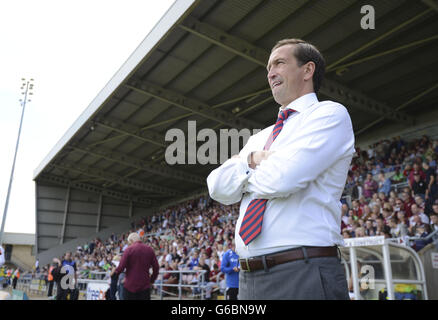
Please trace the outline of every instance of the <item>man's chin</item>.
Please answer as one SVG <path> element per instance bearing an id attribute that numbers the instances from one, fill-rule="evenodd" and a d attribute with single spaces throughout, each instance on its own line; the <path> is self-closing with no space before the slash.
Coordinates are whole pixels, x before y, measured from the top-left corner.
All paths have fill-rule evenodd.
<path id="1" fill-rule="evenodd" d="M 280 96 L 274 94 L 273 92 L 272 95 L 273 93 L 273 97 L 276 103 L 282 106 L 285 106 L 284 101 L 285 100 L 280 98 L 282 97 L 278 97 Z"/>

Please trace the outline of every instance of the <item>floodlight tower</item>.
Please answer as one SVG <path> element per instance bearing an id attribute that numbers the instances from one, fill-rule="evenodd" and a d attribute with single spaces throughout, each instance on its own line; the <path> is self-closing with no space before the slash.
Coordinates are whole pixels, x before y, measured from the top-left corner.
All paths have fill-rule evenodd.
<path id="1" fill-rule="evenodd" d="M 2 221 L 0 232 L 0 246 L 2 245 L 3 239 L 4 230 L 7 214 L 9 201 L 13 179 L 17 154 L 20 138 L 23 120 L 26 104 L 27 102 L 31 102 L 30 96 L 33 96 L 34 79 L 28 79 L 22 78 L 22 85 L 20 89 L 24 91 L 20 92 L 23 97 L 19 100 L 22 107 L 22 111 L 19 128 L 15 151 L 11 172 L 7 194 L 5 204 Z"/>

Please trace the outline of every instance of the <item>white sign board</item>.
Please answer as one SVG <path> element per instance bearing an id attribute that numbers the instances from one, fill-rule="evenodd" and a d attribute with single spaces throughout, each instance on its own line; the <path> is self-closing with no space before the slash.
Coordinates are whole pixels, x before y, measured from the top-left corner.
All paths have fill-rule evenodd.
<path id="1" fill-rule="evenodd" d="M 436 252 L 431 252 L 431 257 L 432 265 L 434 269 L 438 269 L 438 253 Z"/>
<path id="2" fill-rule="evenodd" d="M 86 296 L 86 300 L 105 300 L 105 293 L 108 289 L 110 284 L 106 283 L 97 283 L 89 282 L 87 286 Z"/>
<path id="3" fill-rule="evenodd" d="M 385 241 L 385 237 L 383 236 L 377 236 L 373 237 L 368 237 L 354 238 L 350 238 L 344 239 L 345 247 L 351 247 L 370 246 L 383 245 Z"/>

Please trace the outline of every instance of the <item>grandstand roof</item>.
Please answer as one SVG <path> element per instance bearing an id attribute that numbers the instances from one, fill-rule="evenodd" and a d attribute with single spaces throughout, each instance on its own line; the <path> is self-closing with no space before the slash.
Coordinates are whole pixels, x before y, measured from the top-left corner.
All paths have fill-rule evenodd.
<path id="1" fill-rule="evenodd" d="M 5 232 L 3 236 L 3 242 L 4 244 L 17 245 L 28 245 L 32 246 L 35 245 L 35 234 L 23 233 L 17 233 Z"/>
<path id="2" fill-rule="evenodd" d="M 432 112 L 438 97 L 436 77 L 438 70 L 437 1 L 381 0 L 358 1 L 352 0 L 327 1 L 283 0 L 266 1 L 260 0 L 177 0 L 173 5 L 35 170 L 34 177 L 38 184 L 67 186 L 99 193 L 122 200 L 129 200 L 149 206 L 161 206 L 205 192 L 206 186 L 205 178 L 216 165 L 187 164 L 169 166 L 164 160 L 165 151 L 170 142 L 165 142 L 165 133 L 172 128 L 181 128 L 187 135 L 187 121 L 196 119 L 197 129 L 211 128 L 217 131 L 228 128 L 263 128 L 275 122 L 277 106 L 271 95 L 266 78 L 266 64 L 271 47 L 280 39 L 293 37 L 302 38 L 316 45 L 326 58 L 327 68 L 326 79 L 320 91 L 319 100 L 338 100 L 348 108 L 357 137 L 377 126 L 398 123 L 408 126 L 414 124 L 418 114 Z M 364 30 L 360 28 L 361 8 L 365 3 L 375 8 L 376 26 L 374 30 Z"/>

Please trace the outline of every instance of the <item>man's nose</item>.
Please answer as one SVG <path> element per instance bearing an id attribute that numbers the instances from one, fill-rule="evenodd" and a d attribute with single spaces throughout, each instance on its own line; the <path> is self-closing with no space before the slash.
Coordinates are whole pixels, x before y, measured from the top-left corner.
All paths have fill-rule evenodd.
<path id="1" fill-rule="evenodd" d="M 270 68 L 272 69 L 268 72 L 267 77 L 269 82 L 270 81 L 274 80 L 277 75 L 277 73 L 276 73 L 274 68 Z"/>

